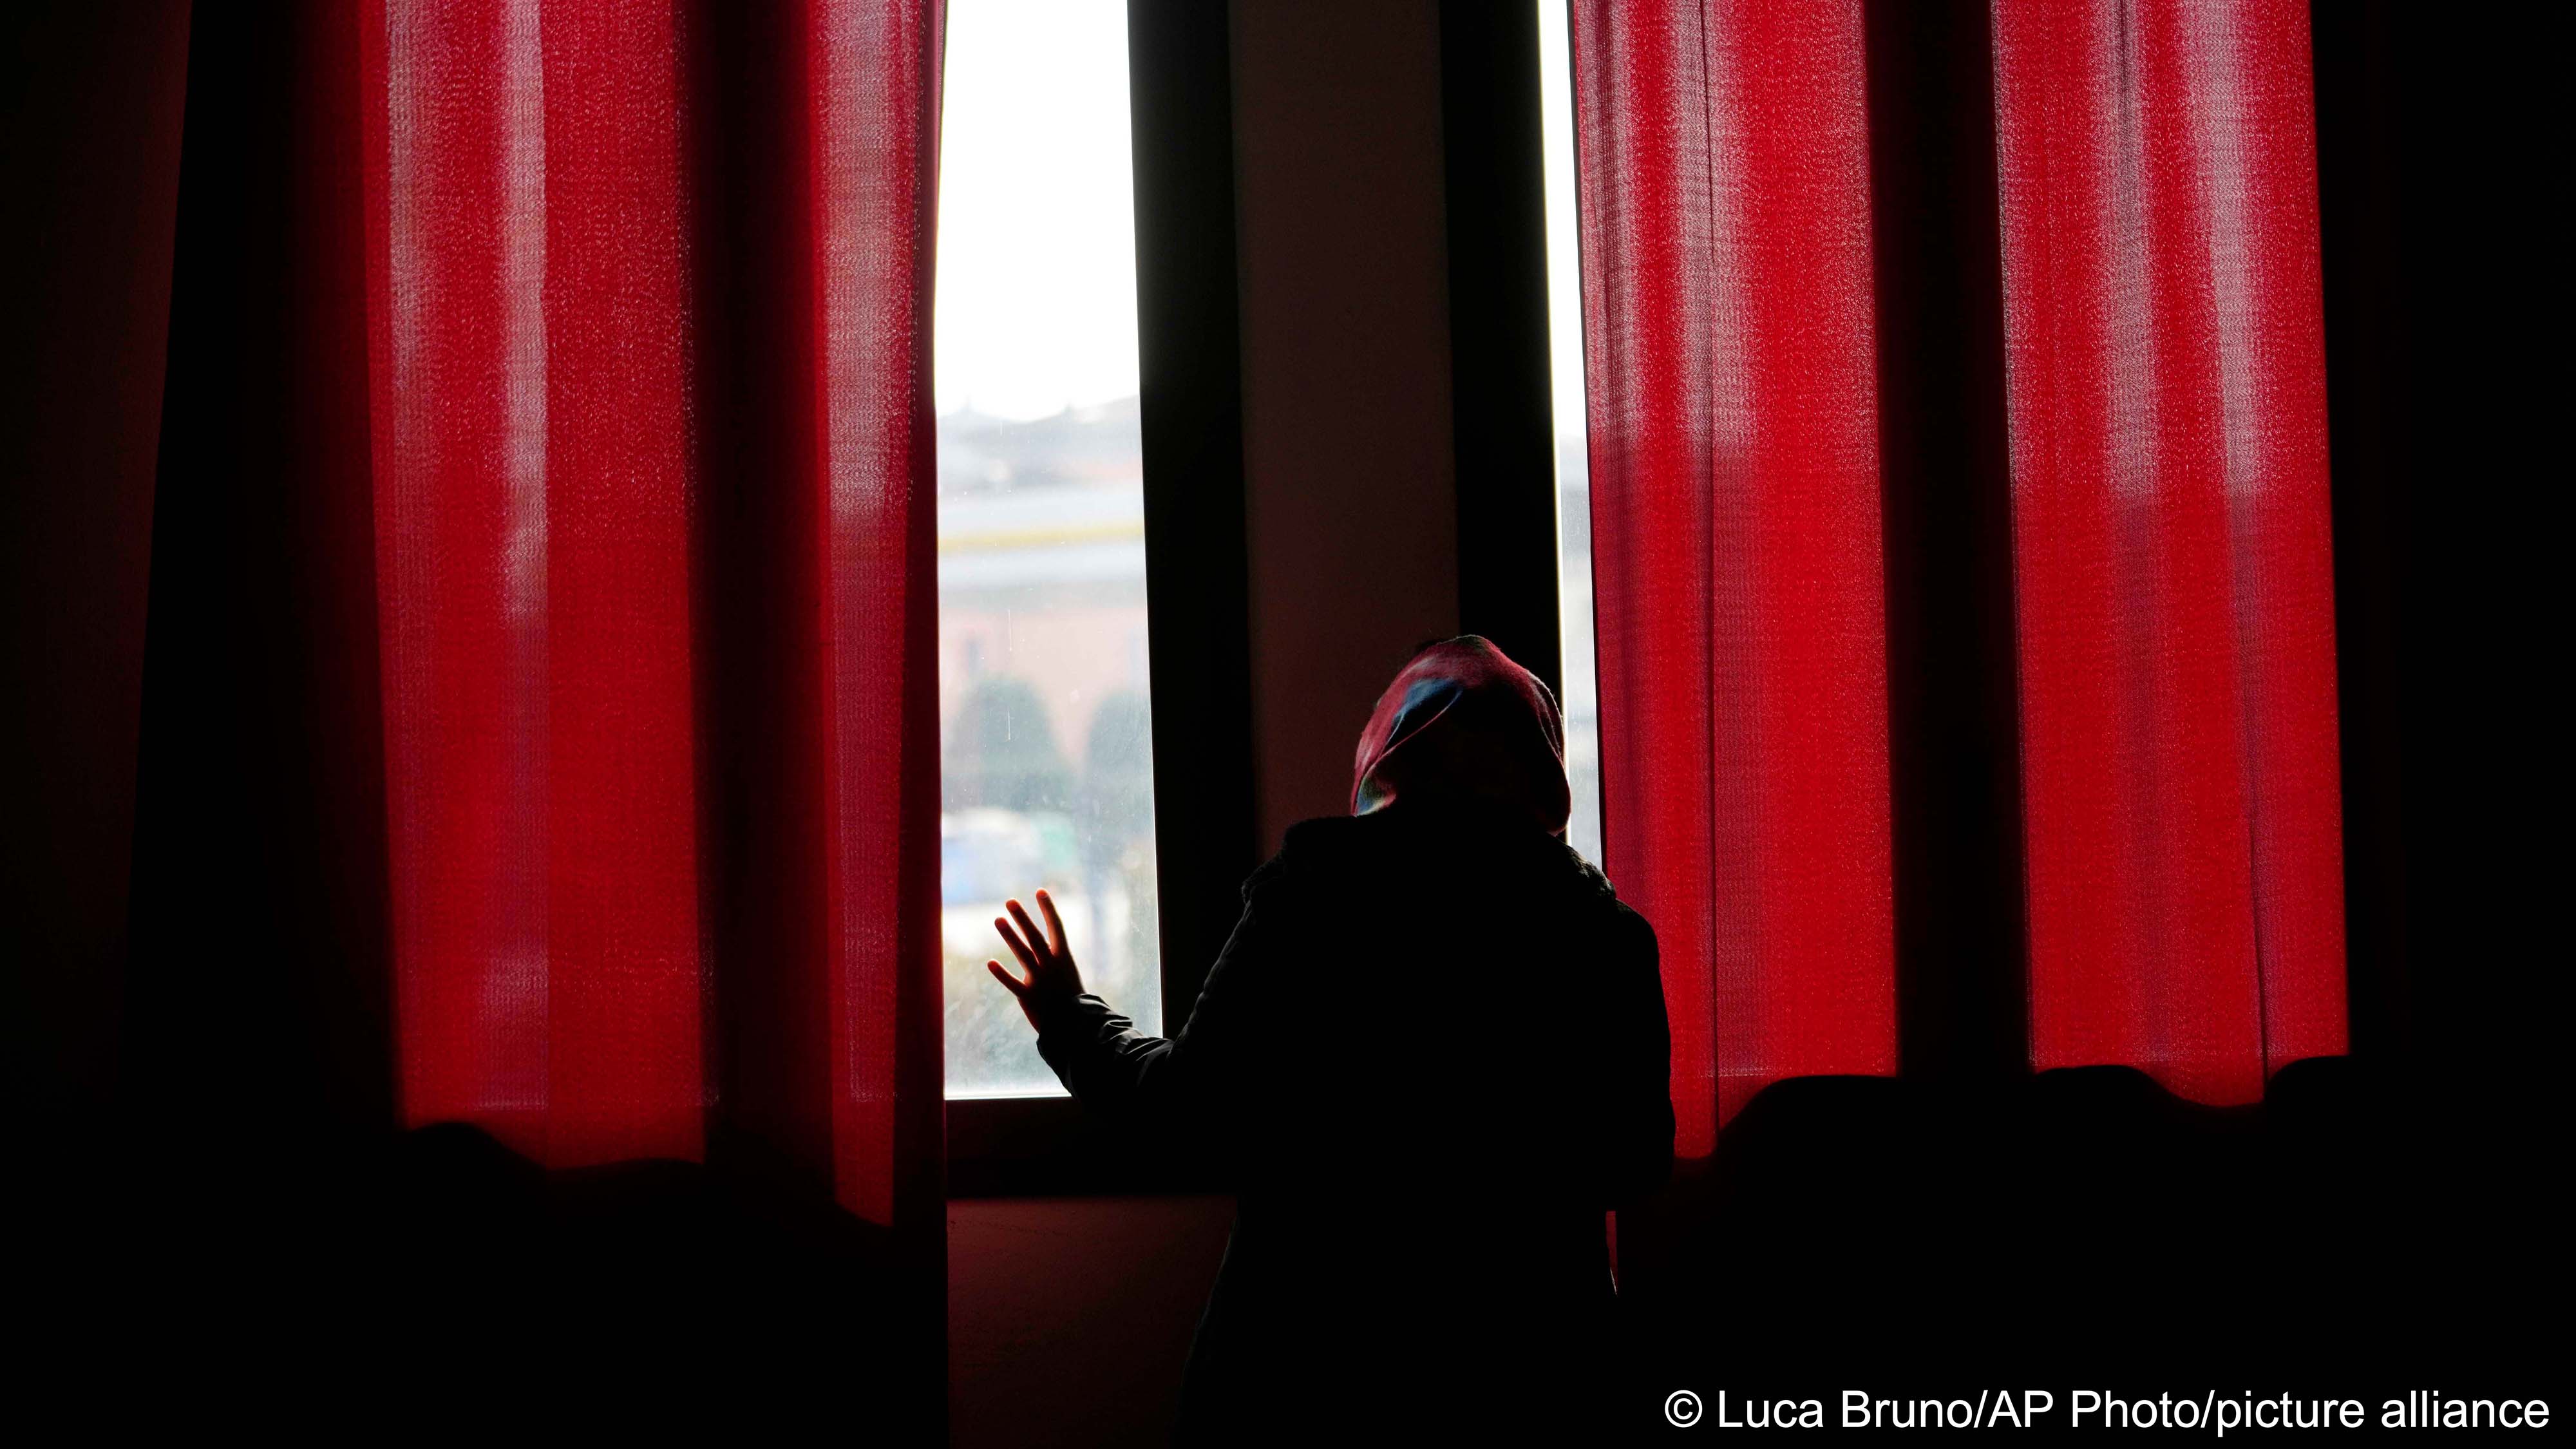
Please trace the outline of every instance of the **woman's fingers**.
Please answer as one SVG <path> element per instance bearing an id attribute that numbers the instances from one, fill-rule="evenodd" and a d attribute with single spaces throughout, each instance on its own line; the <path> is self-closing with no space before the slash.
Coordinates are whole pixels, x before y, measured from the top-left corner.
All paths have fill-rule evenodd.
<path id="1" fill-rule="evenodd" d="M 1030 945 L 1024 941 L 1008 920 L 997 916 L 994 921 L 997 930 L 1012 953 L 1033 978 L 1042 969 L 1040 958 Z M 1030 934 L 1033 938 L 1036 933 L 1031 930 Z"/>
<path id="2" fill-rule="evenodd" d="M 1024 996 L 1027 989 L 1026 984 L 1016 978 L 997 960 L 988 960 L 987 965 L 991 974 L 1016 997 Z"/>
<path id="3" fill-rule="evenodd" d="M 1006 901 L 1006 908 L 1019 927 L 1030 947 L 1042 958 L 1052 962 L 1053 954 L 1043 943 L 1048 939 L 1039 929 L 1025 908 L 1015 899 Z"/>
<path id="4" fill-rule="evenodd" d="M 1049 945 L 1057 956 L 1070 955 L 1064 930 L 1060 917 L 1049 893 L 1041 889 L 1035 892 L 1035 898 L 1047 924 Z"/>

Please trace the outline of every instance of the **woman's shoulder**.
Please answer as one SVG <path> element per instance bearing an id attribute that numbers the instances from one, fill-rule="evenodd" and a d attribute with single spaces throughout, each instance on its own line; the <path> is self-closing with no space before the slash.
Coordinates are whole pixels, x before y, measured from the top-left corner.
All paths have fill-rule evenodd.
<path id="1" fill-rule="evenodd" d="M 1444 862 L 1554 890 L 1603 910 L 1634 917 L 1601 871 L 1558 836 L 1544 835 L 1534 830 L 1496 828 L 1490 823 L 1389 810 L 1366 815 L 1320 817 L 1299 822 L 1286 832 L 1282 849 L 1254 875 L 1248 886 L 1290 874 L 1316 881 L 1355 871 L 1378 875 L 1411 875 Z"/>
<path id="2" fill-rule="evenodd" d="M 1293 879 L 1304 885 L 1348 871 L 1378 846 L 1378 831 L 1371 826 L 1372 817 L 1329 816 L 1302 820 L 1286 830 L 1281 848 L 1247 879 L 1243 888 L 1247 899 L 1258 889 Z"/>
<path id="3" fill-rule="evenodd" d="M 1281 919 L 1322 918 L 1342 923 L 1381 920 L 1386 912 L 1407 913 L 1430 903 L 1455 900 L 1508 901 L 1523 933 L 1557 939 L 1569 934 L 1652 972 L 1660 950 L 1648 920 L 1623 901 L 1601 871 L 1558 837 L 1538 833 L 1459 830 L 1450 822 L 1387 813 L 1316 818 L 1290 827 L 1280 851 L 1245 881 L 1244 901 Z"/>

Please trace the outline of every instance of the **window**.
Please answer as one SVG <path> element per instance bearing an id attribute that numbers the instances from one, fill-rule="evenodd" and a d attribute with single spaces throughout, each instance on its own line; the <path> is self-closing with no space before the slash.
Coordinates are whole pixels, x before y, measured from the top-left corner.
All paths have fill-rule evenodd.
<path id="1" fill-rule="evenodd" d="M 1559 507 L 1563 724 L 1573 808 L 1566 839 L 1584 858 L 1597 864 L 1602 861 L 1597 696 L 1594 644 L 1582 303 L 1572 83 L 1567 7 L 1558 0 L 1539 0 L 1545 205 L 1551 359 Z"/>
<path id="2" fill-rule="evenodd" d="M 952 0 L 947 17 L 936 300 L 943 912 L 947 1089 L 952 1098 L 1059 1094 L 1017 1006 L 983 969 L 1002 950 L 991 923 L 1005 899 L 1045 885 L 1061 908 L 1087 982 L 1150 1032 L 1161 1031 L 1136 305 L 1124 0 Z"/>

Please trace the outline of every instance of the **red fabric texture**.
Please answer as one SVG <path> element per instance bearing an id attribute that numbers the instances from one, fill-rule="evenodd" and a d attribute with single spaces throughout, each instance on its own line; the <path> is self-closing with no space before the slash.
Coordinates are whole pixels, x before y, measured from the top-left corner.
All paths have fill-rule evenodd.
<path id="1" fill-rule="evenodd" d="M 832 1130 L 843 1202 L 877 1221 L 894 1211 L 897 1178 L 944 1153 L 939 890 L 935 460 L 930 355 L 942 3 L 826 2 L 813 8 L 812 112 L 818 441 L 828 652 L 832 830 L 829 878 Z"/>
<path id="2" fill-rule="evenodd" d="M 2030 1044 L 2035 1067 L 2132 1063 L 2189 1098 L 2224 1103 L 2259 1098 L 2269 1069 L 2345 1047 L 2340 830 L 2321 295 L 2307 6 L 2295 0 L 2119 5 L 2083 0 L 1998 0 L 1994 12 L 2028 889 Z"/>
<path id="3" fill-rule="evenodd" d="M 1862 16 L 1859 4 L 1580 0 L 1574 11 L 1605 869 L 1659 933 L 1673 1040 L 1673 1090 L 1681 1155 L 1707 1155 L 1721 1122 L 1768 1081 L 1810 1073 L 1890 1073 L 1896 1064 L 1886 685 Z"/>
<path id="4" fill-rule="evenodd" d="M 705 1154 L 720 1079 L 713 1012 L 730 970 L 775 972 L 806 990 L 796 1014 L 830 1021 L 829 1059 L 809 1114 L 830 1123 L 829 1172 L 843 1205 L 879 1223 L 893 1220 L 905 1161 L 938 1151 L 896 1104 L 938 1089 L 932 467 L 927 321 L 940 7 L 897 0 L 815 1 L 782 25 L 808 89 L 797 207 L 810 218 L 813 317 L 786 329 L 770 369 L 813 390 L 817 445 L 765 486 L 811 491 L 816 525 L 783 540 L 774 568 L 811 571 L 828 615 L 794 671 L 826 713 L 801 772 L 830 803 L 828 832 L 799 847 L 830 880 L 822 959 L 807 968 L 722 960 L 706 913 L 703 687 L 709 652 L 734 648 L 698 577 L 706 477 L 697 360 L 707 328 L 693 239 L 707 234 L 691 142 L 706 92 L 690 7 L 386 1 L 365 11 L 367 282 L 399 1091 L 405 1121 L 470 1120 L 549 1166 Z"/>
<path id="5" fill-rule="evenodd" d="M 2035 1067 L 2134 1064 L 2185 1096 L 2222 1103 L 2259 1097 L 2270 1068 L 2345 1047 L 2331 568 L 2307 9 L 2294 0 L 2192 6 L 2080 0 L 1996 0 L 1993 15 L 2026 901 L 2029 1059 Z M 1581 1 L 1574 8 L 1605 868 L 1662 937 L 1682 1154 L 1708 1153 L 1717 1128 L 1757 1087 L 1790 1074 L 1892 1072 L 1898 1053 L 1863 9 L 1745 0 Z"/>

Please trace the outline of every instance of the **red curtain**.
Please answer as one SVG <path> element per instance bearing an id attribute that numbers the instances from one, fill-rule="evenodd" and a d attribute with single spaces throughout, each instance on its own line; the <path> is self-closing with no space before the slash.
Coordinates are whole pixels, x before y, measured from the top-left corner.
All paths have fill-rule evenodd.
<path id="1" fill-rule="evenodd" d="M 1721 1122 L 1766 1082 L 1796 1074 L 1892 1072 L 1896 1059 L 1885 654 L 1880 553 L 1863 31 L 1859 3 L 1668 0 L 1644 4 L 1578 3 L 1574 22 L 1606 870 L 1659 932 L 1672 1032 L 1679 1153 L 1706 1155 Z"/>
<path id="2" fill-rule="evenodd" d="M 2289 0 L 2209 6 L 1996 0 L 1992 13 L 2005 373 L 1991 388 L 2009 423 L 2015 627 L 2017 730 L 2030 1065 L 2132 1064 L 2202 1101 L 2258 1097 L 2268 1066 L 2343 1047 L 2335 710 L 2313 155 L 2305 6 Z M 1683 1155 L 1709 1153 L 1717 1127 L 1764 1082 L 1796 1074 L 1893 1072 L 1902 1040 L 1896 982 L 1974 975 L 1959 961 L 1900 961 L 1895 941 L 1878 368 L 1925 365 L 1923 352 L 1878 355 L 1872 243 L 1870 16 L 1860 3 L 1578 0 L 1574 9 L 1606 869 L 1662 938 Z M 1903 264 L 1905 240 L 1881 238 L 1878 265 Z"/>
<path id="3" fill-rule="evenodd" d="M 385 1 L 362 10 L 366 285 L 399 1115 L 405 1122 L 472 1121 L 549 1166 L 709 1154 L 711 1128 L 744 1127 L 824 1173 L 844 1206 L 875 1223 L 935 1212 L 939 1112 L 932 470 L 927 329 L 940 22 L 936 0 L 817 0 L 748 22 L 714 7 Z M 744 149 L 764 152 L 756 184 L 734 174 Z"/>
<path id="4" fill-rule="evenodd" d="M 2345 1048 L 2342 906 L 2329 504 L 2308 9 L 2300 0 L 2242 0 L 2208 5 L 1996 0 L 1995 52 L 2027 849 L 2031 1061 L 2038 1067 L 2129 1062 L 2198 1101 L 2257 1099 L 2271 1068 Z"/>

